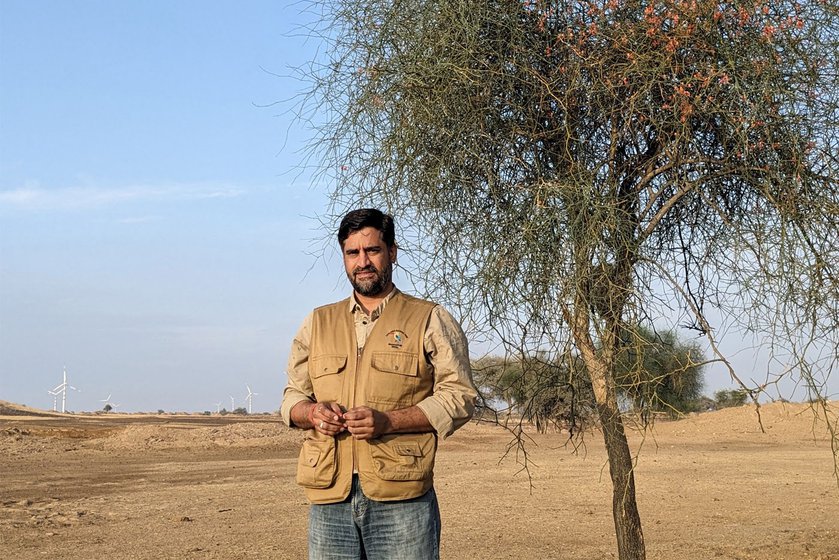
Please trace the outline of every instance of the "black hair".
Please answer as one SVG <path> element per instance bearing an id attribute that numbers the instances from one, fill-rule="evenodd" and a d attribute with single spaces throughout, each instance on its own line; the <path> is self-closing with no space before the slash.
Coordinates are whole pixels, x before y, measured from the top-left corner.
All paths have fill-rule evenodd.
<path id="1" fill-rule="evenodd" d="M 365 209 L 356 209 L 346 214 L 342 220 L 338 230 L 338 240 L 341 247 L 350 234 L 360 230 L 366 227 L 372 227 L 379 230 L 387 247 L 392 248 L 395 244 L 395 231 L 393 217 L 376 209 L 369 208 Z"/>

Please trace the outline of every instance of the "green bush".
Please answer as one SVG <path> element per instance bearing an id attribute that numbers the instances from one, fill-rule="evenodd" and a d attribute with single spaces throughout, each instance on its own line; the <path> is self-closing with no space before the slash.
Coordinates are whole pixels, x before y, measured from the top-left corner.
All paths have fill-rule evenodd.
<path id="1" fill-rule="evenodd" d="M 719 409 L 724 408 L 742 406 L 746 401 L 748 394 L 745 390 L 739 389 L 734 389 L 732 390 L 719 390 L 714 393 L 714 399 Z"/>

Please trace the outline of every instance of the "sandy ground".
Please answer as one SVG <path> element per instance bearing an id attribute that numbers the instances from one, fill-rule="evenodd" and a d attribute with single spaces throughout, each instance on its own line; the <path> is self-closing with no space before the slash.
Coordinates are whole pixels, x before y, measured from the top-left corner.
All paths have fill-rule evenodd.
<path id="1" fill-rule="evenodd" d="M 0 558 L 126 559 L 305 559 L 307 502 L 293 479 L 301 433 L 286 429 L 275 416 L 40 415 L 0 401 Z M 640 451 L 637 469 L 638 499 L 649 559 L 806 559 L 839 560 L 839 491 L 825 426 L 806 405 L 777 403 L 761 408 L 765 433 L 761 432 L 753 408 L 746 407 L 702 414 L 673 422 L 659 422 L 647 436 L 631 433 L 632 448 Z M 443 517 L 442 557 L 446 559 L 605 559 L 617 557 L 611 514 L 611 491 L 601 434 L 591 433 L 575 454 L 563 434 L 533 434 L 527 446 L 530 478 L 522 469 L 521 454 L 506 454 L 511 435 L 494 425 L 471 423 L 440 446 L 435 480 Z"/>

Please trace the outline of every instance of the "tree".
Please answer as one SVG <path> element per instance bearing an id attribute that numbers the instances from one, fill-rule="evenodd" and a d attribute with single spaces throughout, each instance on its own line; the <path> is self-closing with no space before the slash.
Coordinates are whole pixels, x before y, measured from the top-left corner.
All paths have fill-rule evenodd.
<path id="1" fill-rule="evenodd" d="M 730 407 L 741 406 L 745 404 L 747 399 L 748 393 L 743 390 L 720 390 L 714 393 L 714 400 L 719 408 L 726 408 Z"/>
<path id="2" fill-rule="evenodd" d="M 541 432 L 550 425 L 569 430 L 572 434 L 581 432 L 591 419 L 595 401 L 589 375 L 571 375 L 572 370 L 584 370 L 585 365 L 578 356 L 566 356 L 558 362 L 538 351 L 535 355 L 506 356 L 487 356 L 473 361 L 473 377 L 484 399 L 484 407 L 496 413 L 515 412 L 525 421 L 532 422 Z M 638 411 L 646 423 L 652 412 L 663 412 L 672 416 L 699 409 L 704 378 L 703 371 L 705 359 L 699 345 L 682 342 L 673 330 L 658 331 L 636 325 L 621 334 L 621 346 L 616 358 L 615 375 L 617 396 Z"/>
<path id="3" fill-rule="evenodd" d="M 550 426 L 568 430 L 572 436 L 582 432 L 592 421 L 594 400 L 590 383 L 583 377 L 571 375 L 571 370 L 566 363 L 551 360 L 549 356 L 537 352 L 533 355 L 523 355 L 514 357 L 486 356 L 473 362 L 473 377 L 484 400 L 484 408 L 504 417 L 504 424 L 509 425 L 510 413 L 518 414 L 519 422 L 512 427 L 521 431 L 523 421 L 534 423 L 538 431 L 544 431 Z"/>
<path id="4" fill-rule="evenodd" d="M 109 403 L 106 403 L 103 407 L 103 409 L 102 410 L 107 413 L 111 412 L 113 410 L 113 406 Z"/>
<path id="5" fill-rule="evenodd" d="M 706 361 L 698 345 L 681 342 L 673 330 L 657 331 L 645 327 L 638 326 L 625 330 L 621 336 L 620 347 L 616 357 L 615 374 L 617 395 L 630 401 L 646 422 L 650 412 L 663 412 L 673 416 L 698 409 L 704 379 L 703 370 Z"/>
<path id="6" fill-rule="evenodd" d="M 365 204 L 387 208 L 403 226 L 401 264 L 409 263 L 425 292 L 490 331 L 512 351 L 538 351 L 557 358 L 575 352 L 585 368 L 570 365 L 569 376 L 589 376 L 609 457 L 618 552 L 622 560 L 645 558 L 644 540 L 635 499 L 633 461 L 618 408 L 618 361 L 627 325 L 649 325 L 666 316 L 707 337 L 716 359 L 728 364 L 718 345 L 720 335 L 733 324 L 761 333 L 773 356 L 789 366 L 781 374 L 799 376 L 812 388 L 835 367 L 839 319 L 837 154 L 839 27 L 836 4 L 827 0 L 540 0 L 436 1 L 331 0 L 316 8 L 328 14 L 318 32 L 326 43 L 321 57 L 306 70 L 313 87 L 297 109 L 318 130 L 311 157 L 323 165 L 323 179 L 335 185 L 334 214 Z M 729 364 L 733 379 L 746 385 Z"/>

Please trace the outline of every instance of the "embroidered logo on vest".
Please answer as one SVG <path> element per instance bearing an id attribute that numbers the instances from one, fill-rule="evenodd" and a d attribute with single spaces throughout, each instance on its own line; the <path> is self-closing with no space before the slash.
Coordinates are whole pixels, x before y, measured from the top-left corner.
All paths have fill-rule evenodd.
<path id="1" fill-rule="evenodd" d="M 389 346 L 395 349 L 401 349 L 404 343 L 408 339 L 407 334 L 400 330 L 393 330 L 386 334 L 386 338 Z"/>

